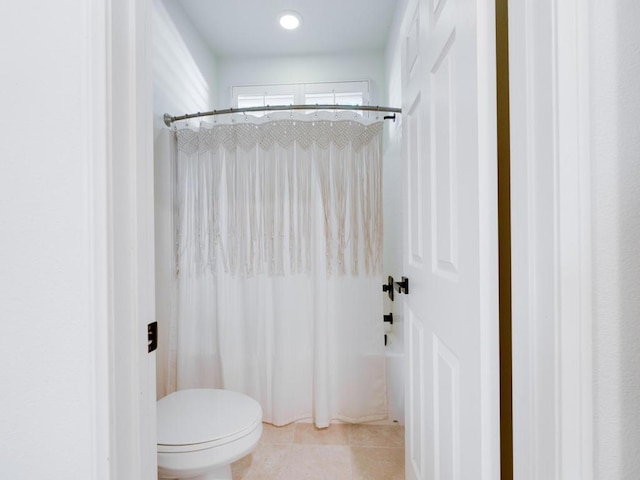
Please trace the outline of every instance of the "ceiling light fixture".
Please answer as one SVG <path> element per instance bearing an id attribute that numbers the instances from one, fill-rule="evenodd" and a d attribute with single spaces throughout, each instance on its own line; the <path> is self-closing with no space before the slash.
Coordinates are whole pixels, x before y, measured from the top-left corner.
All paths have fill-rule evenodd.
<path id="1" fill-rule="evenodd" d="M 288 30 L 293 30 L 299 27 L 302 19 L 301 15 L 296 12 L 292 11 L 283 12 L 280 18 L 280 25 L 284 28 Z"/>

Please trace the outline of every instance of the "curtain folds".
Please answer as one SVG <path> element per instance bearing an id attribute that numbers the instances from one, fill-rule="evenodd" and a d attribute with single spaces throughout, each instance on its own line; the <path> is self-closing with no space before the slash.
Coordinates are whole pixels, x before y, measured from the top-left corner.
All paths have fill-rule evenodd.
<path id="1" fill-rule="evenodd" d="M 304 418 L 312 418 L 318 427 L 326 427 L 332 419 L 356 422 L 386 418 L 386 406 L 382 310 L 380 287 L 382 252 L 382 123 L 336 119 L 325 113 L 305 116 L 271 115 L 279 119 L 256 119 L 177 130 L 174 195 L 176 235 L 177 310 L 170 325 L 168 390 L 203 387 L 224 388 L 248 393 L 261 403 L 266 421 L 280 426 Z"/>

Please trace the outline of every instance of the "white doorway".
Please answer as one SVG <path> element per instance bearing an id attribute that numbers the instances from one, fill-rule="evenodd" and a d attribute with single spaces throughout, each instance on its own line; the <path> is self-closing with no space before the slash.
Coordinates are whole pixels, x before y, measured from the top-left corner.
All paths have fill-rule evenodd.
<path id="1" fill-rule="evenodd" d="M 498 464 L 497 443 L 498 413 L 495 396 L 497 381 L 497 337 L 490 324 L 497 307 L 492 300 L 492 282 L 498 281 L 492 272 L 495 251 L 491 251 L 495 224 L 489 205 L 495 180 L 486 175 L 491 163 L 480 164 L 487 170 L 476 171 L 476 206 L 488 216 L 488 223 L 472 218 L 469 223 L 477 222 L 474 234 L 481 236 L 481 241 L 488 249 L 489 257 L 478 255 L 475 259 L 477 269 L 472 277 L 477 282 L 474 287 L 461 293 L 469 293 L 476 287 L 476 300 L 480 298 L 473 312 L 484 312 L 478 316 L 481 327 L 475 324 L 475 334 L 461 325 L 449 338 L 447 331 L 454 323 L 444 321 L 443 312 L 425 315 L 443 318 L 442 330 L 438 332 L 422 312 L 428 312 L 433 308 L 437 309 L 439 297 L 428 297 L 434 293 L 429 291 L 424 298 L 419 294 L 425 286 L 429 276 L 445 285 L 461 272 L 456 270 L 463 258 L 463 242 L 471 241 L 472 237 L 462 230 L 455 231 L 450 215 L 467 204 L 452 201 L 468 180 L 464 175 L 466 171 L 461 169 L 462 164 L 455 165 L 456 169 L 438 170 L 439 166 L 422 171 L 426 185 L 434 186 L 434 178 L 447 179 L 441 183 L 435 179 L 435 201 L 432 192 L 423 192 L 425 209 L 407 220 L 408 225 L 413 219 L 419 223 L 408 237 L 421 230 L 424 240 L 429 233 L 428 226 L 433 223 L 436 213 L 443 235 L 434 238 L 407 263 L 407 276 L 414 280 L 405 315 L 407 340 L 405 345 L 408 353 L 413 346 L 415 353 L 409 371 L 417 375 L 418 382 L 409 389 L 407 415 L 415 417 L 409 422 L 408 450 L 413 449 L 407 462 L 415 471 L 415 478 L 422 478 L 430 468 L 437 469 L 445 478 L 449 471 L 453 477 L 469 478 L 460 465 L 465 448 L 474 455 L 485 478 L 497 478 Z M 421 62 L 415 65 L 425 80 L 412 87 L 410 82 L 403 93 L 406 98 L 403 128 L 406 135 L 410 135 L 411 129 L 415 128 L 415 136 L 406 138 L 408 148 L 414 148 L 416 162 L 407 171 L 416 171 L 425 166 L 426 162 L 419 166 L 417 161 L 420 150 L 433 147 L 419 143 L 426 138 L 418 135 L 420 122 L 430 127 L 425 131 L 430 135 L 436 127 L 432 122 L 447 119 L 439 123 L 450 128 L 452 119 L 463 121 L 469 110 L 464 110 L 453 115 L 445 110 L 429 109 L 428 99 L 433 90 L 446 89 L 451 78 L 444 75 L 461 74 L 460 70 L 440 70 L 443 65 L 451 65 L 448 49 L 461 44 L 461 50 L 454 51 L 458 55 L 478 55 L 478 51 L 488 55 L 495 50 L 492 40 L 492 2 L 477 3 L 477 7 L 471 2 L 440 1 L 436 2 L 409 2 L 406 38 L 408 56 L 414 55 Z M 489 95 L 466 99 L 478 109 L 471 117 L 477 119 L 479 114 L 490 115 L 493 97 L 492 68 L 483 71 L 473 69 L 459 81 L 472 81 L 476 89 L 482 89 Z M 463 437 L 457 429 L 474 409 L 470 401 L 466 408 L 460 401 L 478 398 L 475 404 L 477 424 L 472 431 L 484 439 L 484 447 L 463 444 Z M 490 122 L 476 125 L 475 133 L 478 137 L 476 157 L 490 162 L 492 157 Z M 470 362 L 466 355 L 480 360 L 477 379 L 487 380 L 469 395 L 462 393 L 475 382 L 468 382 L 462 362 Z M 442 417 L 435 414 L 447 404 L 450 408 L 447 412 L 446 423 L 437 425 L 438 445 L 434 444 L 435 435 L 428 450 L 427 435 L 434 435 L 436 423 L 442 421 Z M 475 25 L 469 31 L 468 17 L 455 16 L 455 9 L 464 6 L 475 12 Z M 468 342 L 470 331 L 478 349 L 474 354 L 471 344 L 462 343 L 456 347 L 456 336 Z M 477 63 L 471 62 L 465 65 L 491 65 L 491 58 L 476 59 Z M 435 42 L 425 50 L 420 53 L 419 46 L 428 37 Z M 451 154 L 451 143 L 440 153 L 445 156 Z M 441 299 L 446 299 L 452 292 L 443 291 Z M 481 283 L 479 278 L 483 275 L 490 281 Z M 472 32 L 473 41 L 466 36 L 465 31 Z M 420 195 L 418 187 L 409 194 Z M 464 192 L 474 198 L 473 189 Z M 464 151 L 469 145 L 464 144 L 459 147 Z M 475 52 L 471 54 L 471 45 L 475 45 Z M 468 90 L 461 86 L 450 89 L 460 88 L 463 92 Z M 421 258 L 424 263 L 420 265 L 416 258 Z M 478 339 L 485 341 L 481 345 L 477 344 Z M 458 317 L 471 318 L 461 313 Z M 435 394 L 433 385 L 439 385 Z M 433 301 L 423 303 L 427 298 Z M 148 439 L 140 440 L 149 444 Z M 461 102 L 465 98 L 456 98 Z M 468 214 L 467 209 L 461 215 Z"/>

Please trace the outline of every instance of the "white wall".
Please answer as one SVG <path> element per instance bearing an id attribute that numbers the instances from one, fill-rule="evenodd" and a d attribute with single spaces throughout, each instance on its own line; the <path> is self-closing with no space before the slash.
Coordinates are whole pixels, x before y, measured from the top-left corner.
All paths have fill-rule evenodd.
<path id="1" fill-rule="evenodd" d="M 210 110 L 214 106 L 217 95 L 217 59 L 199 35 L 178 3 L 166 0 L 153 0 L 153 39 L 154 53 L 153 66 L 155 195 L 156 265 L 156 312 L 159 328 L 159 343 L 157 361 L 157 397 L 161 398 L 168 393 L 166 385 L 168 360 L 167 354 L 169 315 L 174 306 L 172 292 L 175 272 L 171 195 L 170 132 L 162 121 L 163 113 L 178 115 Z"/>
<path id="2" fill-rule="evenodd" d="M 217 59 L 200 36 L 178 3 L 170 0 L 153 0 L 153 30 L 154 124 L 156 135 L 162 124 L 162 114 L 167 113 L 174 115 L 210 110 L 217 97 Z"/>
<path id="3" fill-rule="evenodd" d="M 94 283 L 91 209 L 95 206 L 90 187 L 91 169 L 100 167 L 92 155 L 91 125 L 99 119 L 91 118 L 91 61 L 100 55 L 91 49 L 90 17 L 85 0 L 48 1 L 0 2 L 0 52 L 2 104 L 3 113 L 0 117 L 0 221 L 2 228 L 0 243 L 0 386 L 0 467 L 2 478 L 40 479 L 45 478 L 92 479 L 106 468 L 106 460 L 94 469 L 97 437 L 108 438 L 108 431 L 98 432 L 94 377 L 96 368 L 92 340 L 96 326 L 92 301 Z"/>
<path id="4" fill-rule="evenodd" d="M 231 87 L 240 85 L 305 83 L 362 80 L 369 80 L 371 87 L 370 103 L 374 105 L 382 102 L 385 88 L 384 59 L 383 52 L 364 52 L 335 55 L 316 55 L 281 57 L 225 58 L 219 60 L 219 94 L 216 109 L 227 108 L 231 106 Z"/>
<path id="5" fill-rule="evenodd" d="M 640 141 L 640 3 L 635 0 L 617 0 L 613 2 L 592 1 L 590 15 L 592 36 L 591 53 L 591 145 L 593 176 L 593 292 L 594 336 L 594 471 L 596 479 L 640 479 Z"/>

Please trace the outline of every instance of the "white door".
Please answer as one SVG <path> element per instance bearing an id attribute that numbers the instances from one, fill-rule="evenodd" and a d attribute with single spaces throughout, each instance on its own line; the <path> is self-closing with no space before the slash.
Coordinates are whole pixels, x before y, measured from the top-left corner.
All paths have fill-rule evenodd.
<path id="1" fill-rule="evenodd" d="M 410 289 L 404 300 L 406 367 L 406 479 L 499 479 L 499 392 L 497 283 L 497 228 L 494 4 L 485 0 L 420 0 L 408 9 L 403 30 L 403 123 L 405 169 L 404 264 L 405 274 L 410 280 Z"/>

